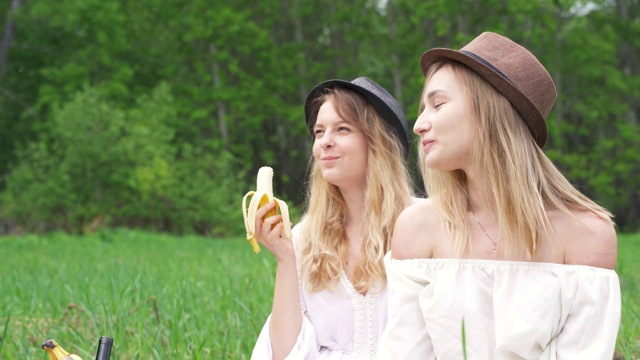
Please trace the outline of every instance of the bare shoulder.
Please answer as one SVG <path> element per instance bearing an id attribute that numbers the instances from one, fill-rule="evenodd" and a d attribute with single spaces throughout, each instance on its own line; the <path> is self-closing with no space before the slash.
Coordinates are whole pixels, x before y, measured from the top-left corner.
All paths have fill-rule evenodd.
<path id="1" fill-rule="evenodd" d="M 439 228 L 442 221 L 438 210 L 434 203 L 429 199 L 421 199 L 409 206 L 400 214 L 396 221 L 392 238 L 392 257 L 398 259 L 421 258 L 427 258 L 432 257 L 433 248 L 430 242 L 431 236 L 426 236 L 432 233 L 432 229 Z"/>
<path id="2" fill-rule="evenodd" d="M 617 258 L 617 235 L 613 224 L 591 212 L 585 211 L 573 211 L 574 219 L 565 214 L 560 214 L 556 212 L 551 218 L 556 232 L 555 236 L 564 244 L 565 252 L 564 258 L 566 264 L 575 264 L 592 266 L 610 269 L 615 269 Z"/>

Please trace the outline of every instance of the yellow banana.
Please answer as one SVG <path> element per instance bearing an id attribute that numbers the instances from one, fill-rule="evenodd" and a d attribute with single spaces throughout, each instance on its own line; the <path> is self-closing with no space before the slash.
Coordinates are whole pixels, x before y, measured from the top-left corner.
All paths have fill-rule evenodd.
<path id="1" fill-rule="evenodd" d="M 75 354 L 71 354 L 67 351 L 62 348 L 54 339 L 47 339 L 40 347 L 45 350 L 48 354 L 49 360 L 82 360 L 81 357 Z"/>
<path id="2" fill-rule="evenodd" d="M 273 174 L 273 168 L 264 166 L 258 170 L 256 191 L 251 191 L 245 194 L 242 205 L 243 209 L 244 221 L 247 234 L 247 239 L 252 245 L 254 253 L 257 253 L 261 250 L 255 238 L 255 221 L 256 213 L 258 209 L 272 200 L 276 202 L 276 207 L 269 211 L 264 218 L 278 214 L 278 208 L 283 219 L 283 223 L 287 239 L 291 240 L 292 236 L 287 204 L 283 201 L 278 199 L 273 196 L 272 182 Z M 251 197 L 249 207 L 246 206 L 246 200 Z"/>

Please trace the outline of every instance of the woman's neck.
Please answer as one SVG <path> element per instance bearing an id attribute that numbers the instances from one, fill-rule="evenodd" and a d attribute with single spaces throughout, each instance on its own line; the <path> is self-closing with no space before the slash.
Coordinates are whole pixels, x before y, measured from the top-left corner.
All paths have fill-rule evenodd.
<path id="1" fill-rule="evenodd" d="M 339 188 L 346 205 L 349 219 L 357 219 L 358 217 L 362 217 L 365 207 L 364 208 L 365 196 L 364 189 L 357 187 L 351 187 L 347 188 Z"/>
<path id="2" fill-rule="evenodd" d="M 356 241 L 361 242 L 364 228 L 365 206 L 365 194 L 363 189 L 359 188 L 350 188 L 346 189 L 340 189 L 346 205 L 348 218 L 347 220 L 346 231 L 349 236 L 349 241 Z"/>
<path id="3" fill-rule="evenodd" d="M 492 189 L 488 186 L 481 187 L 473 174 L 467 174 L 467 188 L 469 199 L 470 210 L 476 214 L 483 214 L 488 212 L 492 214 L 496 212 L 496 203 L 492 195 Z"/>

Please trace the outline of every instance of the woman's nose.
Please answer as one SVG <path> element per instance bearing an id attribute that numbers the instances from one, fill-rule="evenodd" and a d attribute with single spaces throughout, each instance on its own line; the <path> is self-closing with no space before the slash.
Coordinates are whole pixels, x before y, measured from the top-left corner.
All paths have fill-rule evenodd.
<path id="1" fill-rule="evenodd" d="M 325 132 L 319 140 L 321 148 L 331 148 L 334 144 L 334 140 L 333 136 L 330 132 L 326 131 Z"/>
<path id="2" fill-rule="evenodd" d="M 431 124 L 426 113 L 426 111 L 423 111 L 417 118 L 413 128 L 414 133 L 418 135 L 421 135 L 421 133 L 428 131 L 431 129 Z"/>

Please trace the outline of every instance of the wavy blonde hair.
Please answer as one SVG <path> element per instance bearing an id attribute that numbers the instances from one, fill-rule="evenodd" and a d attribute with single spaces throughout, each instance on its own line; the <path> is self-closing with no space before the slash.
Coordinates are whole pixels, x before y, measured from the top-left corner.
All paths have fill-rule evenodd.
<path id="1" fill-rule="evenodd" d="M 411 202 L 412 188 L 405 160 L 403 147 L 390 127 L 385 124 L 374 107 L 358 94 L 339 88 L 335 88 L 315 99 L 312 112 L 316 114 L 324 102 L 331 101 L 337 113 L 342 119 L 355 125 L 364 132 L 368 145 L 365 199 L 365 230 L 361 261 L 355 265 L 353 284 L 358 293 L 370 292 L 376 284 L 385 284 L 386 278 L 383 261 L 384 254 L 390 250 L 390 242 L 394 224 L 399 214 Z M 301 222 L 300 239 L 300 259 L 302 276 L 309 290 L 313 292 L 334 288 L 343 268 L 343 261 L 347 252 L 346 226 L 349 220 L 345 201 L 338 187 L 329 183 L 323 178 L 318 165 L 312 156 L 309 165 L 310 170 L 307 194 L 307 209 Z"/>
<path id="2" fill-rule="evenodd" d="M 546 209 L 555 209 L 575 218 L 571 210 L 586 210 L 613 224 L 612 215 L 606 210 L 578 191 L 561 173 L 535 142 L 522 118 L 508 100 L 491 85 L 472 70 L 456 62 L 444 61 L 433 64 L 428 70 L 422 99 L 428 82 L 436 71 L 448 65 L 470 97 L 476 121 L 474 141 L 472 148 L 472 160 L 479 182 L 479 188 L 492 190 L 484 194 L 485 200 L 496 204 L 500 235 L 506 246 L 506 256 L 523 248 L 530 259 L 538 252 L 542 237 L 551 235 L 552 227 L 546 213 Z M 421 171 L 428 196 L 436 203 L 445 219 L 446 226 L 454 241 L 458 256 L 462 256 L 469 246 L 470 226 L 467 215 L 470 208 L 466 174 L 461 170 L 449 171 L 432 170 L 426 167 L 424 150 L 420 149 L 419 154 Z M 424 103 L 420 103 L 420 113 L 424 108 Z"/>

